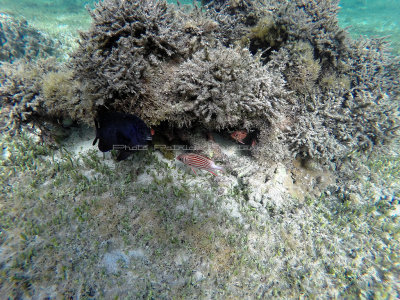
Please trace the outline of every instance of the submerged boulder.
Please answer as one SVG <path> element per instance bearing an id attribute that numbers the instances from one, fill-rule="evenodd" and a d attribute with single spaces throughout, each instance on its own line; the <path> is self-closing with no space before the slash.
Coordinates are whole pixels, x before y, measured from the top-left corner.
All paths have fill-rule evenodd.
<path id="1" fill-rule="evenodd" d="M 391 56 L 385 41 L 381 39 L 353 41 L 344 29 L 339 27 L 337 18 L 338 1 L 322 1 L 318 0 L 285 2 L 272 0 L 248 1 L 222 1 L 208 4 L 203 11 L 197 7 L 175 6 L 164 1 L 146 0 L 135 1 L 105 0 L 96 4 L 91 13 L 93 23 L 88 31 L 81 33 L 79 46 L 65 65 L 40 79 L 22 83 L 17 95 L 30 95 L 34 104 L 38 98 L 41 104 L 30 109 L 30 114 L 39 111 L 41 116 L 47 114 L 60 118 L 70 118 L 76 121 L 91 124 L 98 108 L 103 105 L 115 111 L 137 115 L 149 126 L 165 125 L 190 130 L 196 126 L 208 131 L 255 130 L 260 133 L 252 153 L 260 163 L 267 164 L 272 161 L 288 161 L 294 157 L 309 158 L 329 164 L 355 151 L 366 150 L 393 140 L 399 128 L 399 60 Z M 0 78 L 4 86 L 0 93 L 13 99 L 17 106 L 28 97 L 17 98 L 10 91 L 15 76 L 10 75 Z M 46 88 L 51 78 L 62 78 L 71 83 L 69 88 L 53 85 L 52 89 Z"/>

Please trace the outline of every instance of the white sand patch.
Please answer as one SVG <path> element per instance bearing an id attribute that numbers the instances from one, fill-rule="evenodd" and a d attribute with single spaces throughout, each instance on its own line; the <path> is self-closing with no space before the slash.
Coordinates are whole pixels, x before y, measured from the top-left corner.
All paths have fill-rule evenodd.
<path id="1" fill-rule="evenodd" d="M 179 214 L 181 212 L 188 212 L 190 211 L 186 205 L 179 205 L 175 207 L 176 213 Z"/>
<path id="2" fill-rule="evenodd" d="M 82 170 L 82 174 L 88 179 L 91 180 L 95 178 L 96 174 L 97 173 L 93 170 Z"/>
<path id="3" fill-rule="evenodd" d="M 51 161 L 60 162 L 61 152 L 65 150 L 70 153 L 73 157 L 77 157 L 81 154 L 85 154 L 89 151 L 95 149 L 97 150 L 97 146 L 92 145 L 95 135 L 93 128 L 85 127 L 81 127 L 76 129 L 74 128 L 71 133 L 69 137 L 61 144 L 61 148 L 54 152 L 54 156 L 43 156 L 44 159 Z M 98 156 L 103 158 L 103 154 L 98 150 Z"/>
<path id="4" fill-rule="evenodd" d="M 143 250 L 141 249 L 137 249 L 135 250 L 130 250 L 128 253 L 129 257 L 135 259 L 146 259 L 146 256 Z"/>
<path id="5" fill-rule="evenodd" d="M 194 280 L 196 281 L 200 281 L 204 279 L 205 277 L 202 272 L 198 271 L 195 271 L 193 275 Z"/>
<path id="6" fill-rule="evenodd" d="M 400 216 L 400 205 L 395 205 L 395 209 L 389 214 L 392 216 Z"/>
<path id="7" fill-rule="evenodd" d="M 164 157 L 164 155 L 159 151 L 155 151 L 154 154 L 157 158 L 158 160 L 163 162 L 167 164 L 168 164 L 169 167 L 171 167 L 178 161 L 174 159 L 175 160 L 170 160 Z"/>
<path id="8" fill-rule="evenodd" d="M 147 258 L 143 250 L 141 249 L 134 250 L 130 250 L 127 254 L 120 250 L 116 250 L 106 253 L 103 257 L 101 262 L 102 266 L 106 268 L 107 272 L 112 274 L 116 274 L 124 269 L 128 267 L 129 263 L 133 260 L 138 260 L 145 261 Z"/>
<path id="9" fill-rule="evenodd" d="M 137 202 L 137 197 L 133 195 L 129 196 L 127 199 L 127 203 L 134 204 Z"/>
<path id="10" fill-rule="evenodd" d="M 175 264 L 180 265 L 182 265 L 190 259 L 190 257 L 186 252 L 182 250 L 182 251 L 177 252 L 177 254 L 174 259 Z"/>
<path id="11" fill-rule="evenodd" d="M 95 151 L 97 157 L 101 158 L 103 163 L 109 167 L 113 169 L 115 168 L 117 163 L 113 160 L 111 156 L 111 152 L 104 153 L 98 150 L 98 141 L 95 146 L 93 143 L 95 136 L 95 128 L 83 127 L 73 131 L 66 141 L 63 143 L 63 147 L 74 156 L 77 157 L 85 155 L 90 151 Z M 90 179 L 96 175 L 95 172 L 83 171 L 84 175 Z M 55 158 L 59 157 L 58 153 Z"/>
<path id="12" fill-rule="evenodd" d="M 122 266 L 126 266 L 129 262 L 129 257 L 119 250 L 116 250 L 109 253 L 106 253 L 103 258 L 102 261 L 103 266 L 105 267 L 108 273 L 116 274 L 120 270 Z"/>
<path id="13" fill-rule="evenodd" d="M 95 137 L 95 128 L 83 127 L 76 130 L 74 130 L 68 138 L 63 145 L 67 150 L 75 154 L 83 154 L 90 150 L 95 149 L 97 149 L 97 145 L 93 146 L 93 141 Z M 100 150 L 99 153 L 101 154 Z"/>
<path id="14" fill-rule="evenodd" d="M 153 177 L 149 174 L 146 173 L 148 172 L 144 172 L 137 177 L 137 181 L 135 181 L 139 184 L 149 184 L 153 181 Z"/>

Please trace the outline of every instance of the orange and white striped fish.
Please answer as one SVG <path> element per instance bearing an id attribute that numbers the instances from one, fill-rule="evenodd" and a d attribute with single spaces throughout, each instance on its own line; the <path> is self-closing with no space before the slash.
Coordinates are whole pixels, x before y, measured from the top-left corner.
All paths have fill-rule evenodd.
<path id="1" fill-rule="evenodd" d="M 194 169 L 194 167 L 199 169 L 203 169 L 211 173 L 216 176 L 217 176 L 213 171 L 217 170 L 224 171 L 224 167 L 216 165 L 212 160 L 206 157 L 199 154 L 191 153 L 183 153 L 185 154 L 181 154 L 175 159 L 177 159 L 183 163 L 191 167 L 194 173 L 197 175 L 197 174 Z"/>

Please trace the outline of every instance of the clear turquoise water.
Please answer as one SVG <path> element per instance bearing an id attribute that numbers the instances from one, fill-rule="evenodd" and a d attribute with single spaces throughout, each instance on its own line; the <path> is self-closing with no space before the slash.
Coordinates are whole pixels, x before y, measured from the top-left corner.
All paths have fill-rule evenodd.
<path id="1" fill-rule="evenodd" d="M 350 26 L 349 31 L 354 38 L 360 35 L 373 36 L 388 36 L 388 40 L 391 41 L 393 49 L 396 54 L 400 54 L 400 26 L 399 22 L 400 18 L 400 0 L 345 0 L 340 2 L 341 10 L 339 16 L 340 24 L 344 27 Z"/>

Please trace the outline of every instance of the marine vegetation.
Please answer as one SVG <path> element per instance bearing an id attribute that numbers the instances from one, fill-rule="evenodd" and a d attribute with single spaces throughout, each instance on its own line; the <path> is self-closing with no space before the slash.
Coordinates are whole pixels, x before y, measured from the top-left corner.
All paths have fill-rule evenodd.
<path id="1" fill-rule="evenodd" d="M 267 173 L 271 200 L 263 199 L 264 203 L 255 203 L 250 192 L 252 181 L 257 184 L 256 189 L 263 188 L 266 173 L 257 173 L 251 177 L 240 177 L 236 182 L 228 175 L 215 177 L 211 175 L 196 176 L 176 164 L 160 159 L 156 152 L 140 151 L 129 160 L 113 164 L 110 159 L 104 160 L 96 149 L 79 154 L 70 149 L 54 150 L 39 144 L 23 132 L 19 138 L 1 137 L 0 149 L 10 150 L 0 162 L 1 233 L 0 238 L 0 293 L 10 298 L 141 298 L 171 299 L 176 298 L 222 298 L 243 299 L 247 297 L 283 299 L 304 297 L 311 298 L 352 298 L 360 296 L 367 298 L 397 298 L 400 293 L 398 282 L 400 255 L 400 218 L 394 210 L 399 200 L 398 176 L 400 169 L 400 156 L 378 156 L 367 159 L 376 176 L 370 176 L 369 170 L 358 170 L 360 177 L 349 183 L 363 186 L 360 200 L 353 189 L 341 190 L 340 201 L 334 191 L 334 187 L 329 187 L 317 196 L 307 196 L 304 200 L 285 197 L 283 206 L 272 205 L 280 195 L 281 183 L 285 177 L 282 168 L 273 169 L 272 175 Z M 381 193 L 379 180 L 390 177 L 394 185 L 388 186 Z M 247 165 L 236 169 L 246 173 Z M 309 182 L 314 190 L 320 187 Z M 302 178 L 311 176 L 302 172 Z"/>
<path id="2" fill-rule="evenodd" d="M 50 55 L 58 55 L 56 48 L 57 44 L 51 40 L 51 39 L 28 24 L 27 21 L 20 17 L 18 18 L 2 12 L 0 12 L 0 62 L 11 62 L 20 58 L 28 58 L 33 59 L 38 57 L 42 57 Z"/>
<path id="3" fill-rule="evenodd" d="M 352 39 L 337 23 L 338 0 L 302 0 L 238 0 L 202 1 L 204 7 L 174 6 L 160 0 L 103 0 L 91 10 L 92 26 L 81 34 L 79 44 L 65 63 L 50 57 L 18 58 L 0 65 L 0 121 L 2 129 L 0 139 L 0 294 L 13 299 L 37 298 L 96 299 L 239 299 L 346 298 L 397 299 L 400 294 L 398 280 L 400 257 L 399 192 L 400 156 L 387 146 L 397 142 L 399 123 L 399 59 L 392 56 L 385 39 Z M 38 141 L 25 124 L 40 126 L 48 123 L 68 127 L 77 125 L 69 139 L 56 149 Z M 154 128 L 154 150 L 138 151 L 128 159 L 124 147 L 115 160 L 93 148 L 93 128 L 94 119 L 99 150 L 109 152 L 116 143 L 128 148 L 146 143 Z M 196 148 L 196 155 L 185 152 L 178 158 L 189 166 L 213 172 L 224 167 L 223 177 L 203 172 L 197 176 L 173 159 L 177 151 L 167 147 L 180 143 L 179 151 Z"/>
<path id="4" fill-rule="evenodd" d="M 352 40 L 344 29 L 340 28 L 337 21 L 338 1 L 226 1 L 210 2 L 205 9 L 172 6 L 163 1 L 144 0 L 138 1 L 106 0 L 100 2 L 90 11 L 93 21 L 90 29 L 82 33 L 79 45 L 62 72 L 76 89 L 58 106 L 53 105 L 64 98 L 56 91 L 40 87 L 49 80 L 38 79 L 39 83 L 27 80 L 17 93 L 11 91 L 16 72 L 2 74 L 2 94 L 21 112 L 26 111 L 25 101 L 32 107 L 27 112 L 42 114 L 39 108 L 61 118 L 71 118 L 75 121 L 90 124 L 99 105 L 105 105 L 113 110 L 136 115 L 152 126 L 166 121 L 171 127 L 191 129 L 195 125 L 210 130 L 259 130 L 259 147 L 253 148 L 253 155 L 262 163 L 295 157 L 310 158 L 326 163 L 339 159 L 357 149 L 367 150 L 393 140 L 399 127 L 397 112 L 399 105 L 399 60 L 391 56 L 387 43 L 382 39 L 366 39 Z M 40 75 L 52 79 L 60 72 L 46 66 Z M 72 108 L 67 110 L 63 105 L 64 101 Z"/>
<path id="5" fill-rule="evenodd" d="M 33 60 L 20 59 L 10 63 L 5 62 L 0 66 L 1 70 L 0 75 L 0 93 L 2 101 L 0 103 L 1 128 L 13 132 L 19 131 L 22 124 L 31 123 L 40 126 L 43 122 L 48 120 L 69 122 L 83 108 L 73 104 L 80 100 L 76 96 L 80 83 L 73 80 L 72 71 L 66 68 L 53 57 Z"/>

